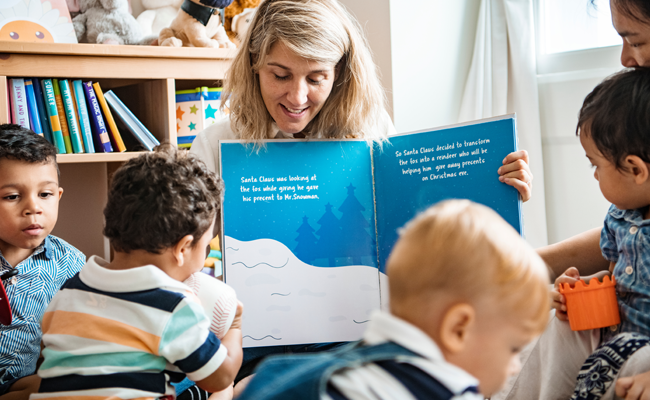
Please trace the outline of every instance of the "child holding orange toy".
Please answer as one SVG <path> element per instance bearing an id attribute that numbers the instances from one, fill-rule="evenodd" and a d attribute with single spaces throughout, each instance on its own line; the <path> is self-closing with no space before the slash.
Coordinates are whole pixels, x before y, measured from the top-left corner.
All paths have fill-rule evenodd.
<path id="1" fill-rule="evenodd" d="M 650 242 L 650 69 L 640 68 L 619 73 L 603 81 L 585 99 L 579 115 L 577 132 L 587 157 L 595 169 L 594 175 L 605 198 L 612 203 L 605 220 L 600 243 L 602 254 L 610 263 L 609 271 L 602 271 L 595 275 L 600 279 L 611 274 L 615 277 L 621 323 L 607 328 L 572 332 L 567 321 L 565 297 L 556 290 L 560 283 L 574 285 L 580 278 L 577 268 L 571 267 L 556 280 L 552 298 L 556 318 L 552 318 L 545 332 L 534 346 L 511 390 L 493 398 L 520 399 L 610 399 L 614 397 L 616 379 L 650 370 Z M 625 397 L 631 385 L 628 380 L 623 380 L 619 387 L 619 395 L 629 400 L 639 397 Z M 582 279 L 588 282 L 594 275 Z"/>

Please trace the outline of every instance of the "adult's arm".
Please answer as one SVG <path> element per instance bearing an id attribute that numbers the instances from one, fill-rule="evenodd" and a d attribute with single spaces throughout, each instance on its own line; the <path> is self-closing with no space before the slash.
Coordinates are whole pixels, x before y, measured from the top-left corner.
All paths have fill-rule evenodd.
<path id="1" fill-rule="evenodd" d="M 609 261 L 602 256 L 600 246 L 600 235 L 603 228 L 595 228 L 582 233 L 557 243 L 536 249 L 538 253 L 547 264 L 551 275 L 551 280 L 554 280 L 570 267 L 575 266 L 579 271 L 581 276 L 590 275 L 609 268 Z"/>

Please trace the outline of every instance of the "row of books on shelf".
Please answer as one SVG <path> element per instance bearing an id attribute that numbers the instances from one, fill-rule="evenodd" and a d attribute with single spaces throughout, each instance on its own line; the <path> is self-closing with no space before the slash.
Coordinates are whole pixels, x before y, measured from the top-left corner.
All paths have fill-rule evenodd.
<path id="1" fill-rule="evenodd" d="M 62 79 L 14 78 L 9 80 L 9 98 L 12 122 L 29 129 L 42 136 L 55 145 L 59 154 L 122 152 L 129 150 L 151 150 L 160 143 L 151 133 L 111 90 L 104 93 L 98 82 Z"/>

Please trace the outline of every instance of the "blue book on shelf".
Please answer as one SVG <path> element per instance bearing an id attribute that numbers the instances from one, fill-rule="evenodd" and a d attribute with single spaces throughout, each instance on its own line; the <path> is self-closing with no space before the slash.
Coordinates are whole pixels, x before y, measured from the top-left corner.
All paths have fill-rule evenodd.
<path id="1" fill-rule="evenodd" d="M 112 90 L 108 90 L 104 95 L 106 101 L 110 107 L 114 112 L 114 116 L 118 118 L 120 121 L 142 146 L 146 149 L 150 151 L 160 143 L 140 121 L 117 96 Z"/>
<path id="2" fill-rule="evenodd" d="M 47 114 L 45 102 L 45 98 L 43 93 L 40 80 L 37 78 L 32 78 L 32 85 L 36 102 L 37 104 L 38 112 L 42 130 L 45 137 L 50 143 L 54 144 L 53 136 L 51 128 Z"/>
<path id="3" fill-rule="evenodd" d="M 87 101 L 89 110 L 89 116 L 95 141 L 97 148 L 100 152 L 112 152 L 113 150 L 104 121 L 102 112 L 91 81 L 86 82 L 82 82 L 82 84 Z"/>
<path id="4" fill-rule="evenodd" d="M 70 82 L 66 79 L 59 80 L 59 85 L 66 118 L 69 129 L 69 133 L 72 147 L 74 153 L 85 153 L 82 142 L 82 138 L 79 123 L 75 111 L 75 100 L 70 89 Z"/>
<path id="5" fill-rule="evenodd" d="M 43 131 L 40 119 L 39 111 L 38 106 L 36 100 L 32 79 L 26 78 L 24 79 L 25 86 L 25 90 L 27 99 L 27 103 L 30 123 L 30 128 L 36 133 L 43 136 Z"/>
<path id="6" fill-rule="evenodd" d="M 92 135 L 92 130 L 88 110 L 85 99 L 83 86 L 81 80 L 74 80 L 72 83 L 74 90 L 74 95 L 79 117 L 80 128 L 83 139 L 84 148 L 86 153 L 95 153 L 94 145 Z"/>
<path id="7" fill-rule="evenodd" d="M 380 308 L 387 258 L 398 237 L 398 230 L 408 221 L 437 202 L 454 198 L 469 199 L 494 209 L 518 232 L 522 233 L 521 202 L 515 189 L 499 181 L 497 171 L 506 155 L 517 149 L 515 117 L 511 115 L 453 126 L 394 136 L 380 148 L 359 140 L 300 140 L 264 141 L 264 148 L 258 150 L 239 141 L 220 141 L 220 170 L 227 189 L 223 199 L 222 239 L 224 278 L 237 292 L 238 298 L 247 305 L 247 318 L 243 324 L 244 347 L 347 341 L 360 339 L 370 310 Z"/>

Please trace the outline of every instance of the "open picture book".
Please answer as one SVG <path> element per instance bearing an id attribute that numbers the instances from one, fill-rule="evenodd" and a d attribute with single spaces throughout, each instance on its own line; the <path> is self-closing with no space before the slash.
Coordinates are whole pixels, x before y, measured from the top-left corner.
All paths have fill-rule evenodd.
<path id="1" fill-rule="evenodd" d="M 269 140 L 259 149 L 239 141 L 221 141 L 220 158 L 222 175 L 226 188 L 223 205 L 222 238 L 224 281 L 234 288 L 245 307 L 243 318 L 244 347 L 302 344 L 359 340 L 373 310 L 387 304 L 386 262 L 401 227 L 420 212 L 439 201 L 452 198 L 469 199 L 494 209 L 519 232 L 523 232 L 520 199 L 515 189 L 499 181 L 497 171 L 506 155 L 517 149 L 516 120 L 512 114 L 468 123 L 393 136 L 384 146 L 370 145 L 362 140 Z"/>

